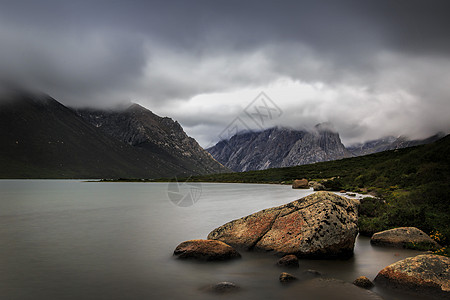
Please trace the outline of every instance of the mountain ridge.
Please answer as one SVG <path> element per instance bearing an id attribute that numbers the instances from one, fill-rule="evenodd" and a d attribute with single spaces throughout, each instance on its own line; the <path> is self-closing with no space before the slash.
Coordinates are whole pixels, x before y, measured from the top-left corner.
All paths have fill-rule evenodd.
<path id="1" fill-rule="evenodd" d="M 145 148 L 132 146 L 104 133 L 96 127 L 87 122 L 72 109 L 65 106 L 48 95 L 25 92 L 16 92 L 1 95 L 0 110 L 0 178 L 117 178 L 121 177 L 132 178 L 150 178 L 184 176 L 209 173 L 199 167 L 193 168 L 188 163 L 182 164 L 177 161 L 169 159 L 162 154 Z M 217 165 L 217 170 L 225 172 L 225 168 L 211 158 L 210 162 Z"/>
<path id="2" fill-rule="evenodd" d="M 341 141 L 338 133 L 331 130 L 328 125 L 317 124 L 313 131 L 297 130 L 280 127 L 275 127 L 257 132 L 248 132 L 236 135 L 225 141 L 221 141 L 214 146 L 207 149 L 213 157 L 227 167 L 235 171 L 260 170 L 270 168 L 285 167 L 344 158 L 353 156 L 344 146 Z"/>

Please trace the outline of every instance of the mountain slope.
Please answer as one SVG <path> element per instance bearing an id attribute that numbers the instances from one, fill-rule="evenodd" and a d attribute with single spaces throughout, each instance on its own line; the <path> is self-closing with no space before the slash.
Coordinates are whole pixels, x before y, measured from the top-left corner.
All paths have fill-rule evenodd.
<path id="1" fill-rule="evenodd" d="M 285 167 L 339 159 L 353 156 L 346 149 L 339 138 L 339 134 L 329 129 L 326 124 L 318 124 L 313 132 L 301 131 L 283 128 L 273 128 L 258 132 L 249 132 L 235 135 L 229 141 L 222 141 L 207 150 L 216 159 L 227 167 L 235 171 L 261 170 L 270 168 Z"/>
<path id="2" fill-rule="evenodd" d="M 200 173 L 167 159 L 164 155 L 142 148 L 134 147 L 104 133 L 84 120 L 73 111 L 47 95 L 39 95 L 22 92 L 16 92 L 2 97 L 0 104 L 0 178 L 115 178 L 119 177 L 150 178 L 166 176 L 186 176 Z"/>
<path id="3" fill-rule="evenodd" d="M 192 138 L 185 133 L 179 123 L 167 117 L 160 117 L 156 115 L 149 110 L 137 104 L 133 104 L 125 109 L 111 110 L 78 109 L 77 113 L 87 121 L 106 134 L 132 146 L 153 152 L 187 170 L 191 170 L 198 174 L 204 174 L 230 171 L 221 165 Z"/>

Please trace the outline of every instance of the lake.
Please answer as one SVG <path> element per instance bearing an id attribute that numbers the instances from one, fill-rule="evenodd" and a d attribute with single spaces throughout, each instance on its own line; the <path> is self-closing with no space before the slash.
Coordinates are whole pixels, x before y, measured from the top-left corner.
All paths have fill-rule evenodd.
<path id="1" fill-rule="evenodd" d="M 238 293 L 227 295 L 226 299 L 292 299 L 299 296 L 299 285 L 282 286 L 277 279 L 282 270 L 275 265 L 278 258 L 270 254 L 242 252 L 242 259 L 230 262 L 210 263 L 177 260 L 171 256 L 177 244 L 190 239 L 205 238 L 211 230 L 229 221 L 263 209 L 287 203 L 310 194 L 313 190 L 292 190 L 290 186 L 272 185 L 204 183 L 193 187 L 183 186 L 177 191 L 166 183 L 114 183 L 84 182 L 77 180 L 0 180 L 0 299 L 200 299 L 223 298 L 223 295 L 212 295 L 203 291 L 202 287 L 222 281 L 232 281 L 243 288 Z M 354 257 L 348 260 L 300 260 L 300 269 L 288 271 L 295 275 L 309 269 L 317 270 L 325 276 L 351 282 L 362 274 L 373 280 L 380 269 L 394 262 L 421 253 L 416 251 L 375 247 L 371 246 L 368 238 L 357 237 Z M 410 296 L 376 287 L 372 290 L 387 299 L 411 299 Z M 190 191 L 195 193 L 189 205 L 179 206 L 185 199 L 179 199 Z"/>

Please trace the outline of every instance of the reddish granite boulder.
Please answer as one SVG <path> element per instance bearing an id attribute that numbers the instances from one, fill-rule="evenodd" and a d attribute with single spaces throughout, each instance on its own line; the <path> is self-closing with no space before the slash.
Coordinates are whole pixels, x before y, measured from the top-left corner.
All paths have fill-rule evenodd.
<path id="1" fill-rule="evenodd" d="M 174 252 L 174 256 L 183 259 L 187 259 L 191 258 L 196 259 L 209 261 L 220 260 L 225 260 L 237 258 L 241 257 L 239 253 L 233 248 L 225 243 L 220 241 L 210 240 L 190 240 L 184 242 L 177 246 Z"/>
<path id="2" fill-rule="evenodd" d="M 300 257 L 319 257 L 324 258 L 347 257 L 352 255 L 356 236 L 358 232 L 357 219 L 358 201 L 339 196 L 330 192 L 321 191 L 285 205 L 260 211 L 251 215 L 229 222 L 214 230 L 208 235 L 208 239 L 219 240 L 236 247 L 244 248 L 250 250 L 272 251 L 278 254 L 294 254 Z"/>
<path id="3" fill-rule="evenodd" d="M 407 258 L 390 265 L 379 272 L 375 279 L 375 282 L 389 287 L 411 290 L 419 293 L 437 295 L 437 296 L 450 297 L 450 258 L 442 256 L 430 254 L 426 254 L 413 257 Z"/>

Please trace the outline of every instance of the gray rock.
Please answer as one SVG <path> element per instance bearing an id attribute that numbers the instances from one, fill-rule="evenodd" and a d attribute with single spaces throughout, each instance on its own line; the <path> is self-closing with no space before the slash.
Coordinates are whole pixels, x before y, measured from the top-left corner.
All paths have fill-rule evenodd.
<path id="1" fill-rule="evenodd" d="M 278 254 L 294 254 L 298 257 L 318 257 L 325 258 L 348 257 L 353 254 L 354 244 L 358 230 L 357 226 L 358 202 L 329 192 L 321 191 L 285 205 L 260 211 L 251 215 L 229 222 L 214 230 L 208 235 L 208 239 L 219 240 L 230 245 L 251 250 L 273 251 Z"/>
<path id="2" fill-rule="evenodd" d="M 226 260 L 233 259 L 242 257 L 235 249 L 228 245 L 223 242 L 214 240 L 190 240 L 184 242 L 177 246 L 174 252 L 174 256 L 176 256 L 181 259 L 195 259 L 209 261 L 222 260 Z"/>
<path id="3" fill-rule="evenodd" d="M 390 287 L 403 289 L 417 292 L 418 293 L 435 295 L 445 297 L 450 297 L 450 258 L 442 256 L 430 254 L 426 254 L 404 259 L 388 266 L 379 272 L 375 279 L 376 283 Z"/>
<path id="4" fill-rule="evenodd" d="M 414 244 L 418 246 L 427 247 L 433 249 L 440 248 L 439 244 L 422 231 L 414 227 L 402 227 L 375 233 L 371 238 L 371 244 L 381 246 L 386 246 L 403 248 L 409 245 Z"/>

